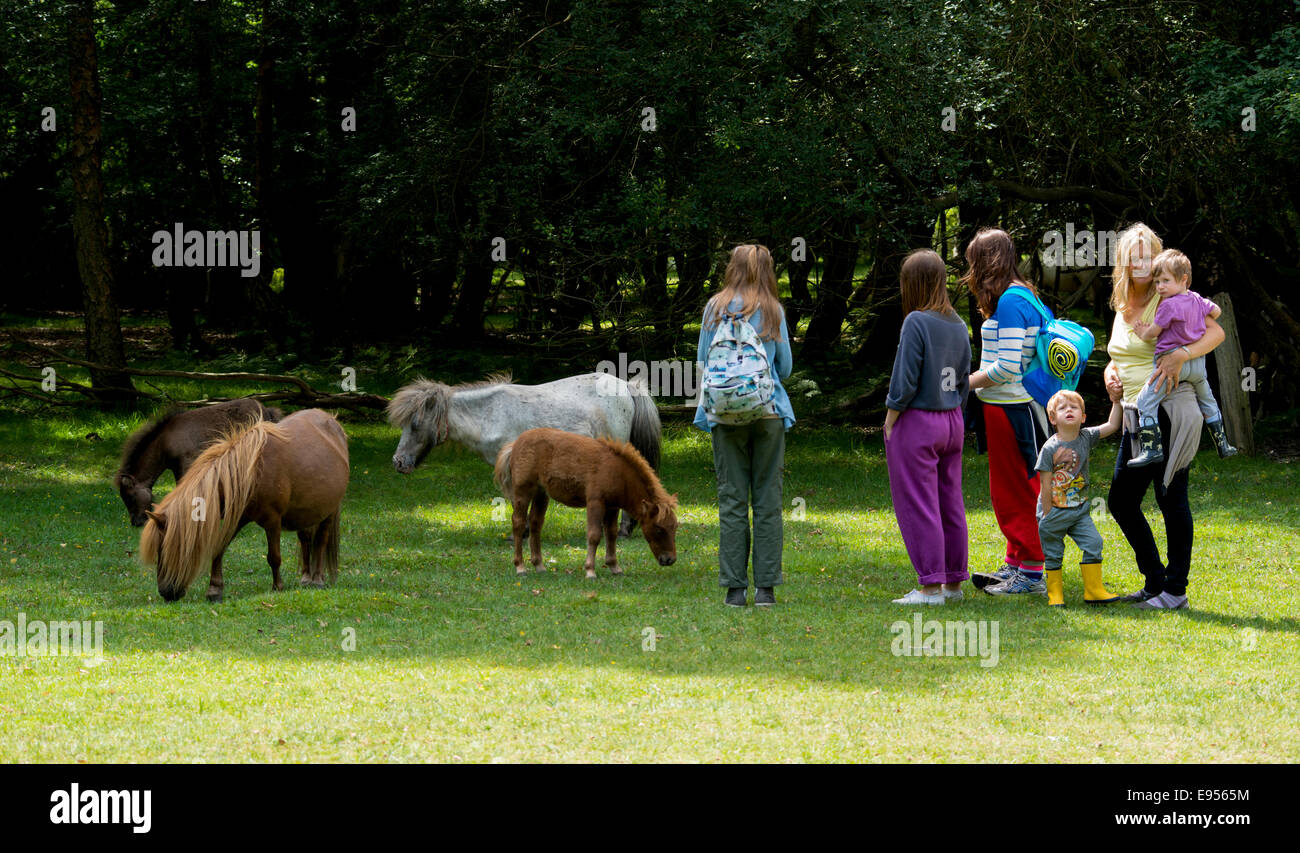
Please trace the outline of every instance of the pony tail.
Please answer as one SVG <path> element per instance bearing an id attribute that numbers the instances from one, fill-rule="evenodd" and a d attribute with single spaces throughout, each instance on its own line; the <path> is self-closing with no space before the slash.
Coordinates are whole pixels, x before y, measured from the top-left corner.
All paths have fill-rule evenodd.
<path id="1" fill-rule="evenodd" d="M 647 391 L 641 388 L 633 388 L 633 418 L 630 431 L 629 440 L 633 446 L 645 459 L 654 471 L 658 471 L 661 459 L 662 427 L 657 407 Z"/>
<path id="2" fill-rule="evenodd" d="M 323 556 L 324 568 L 328 570 L 331 584 L 334 584 L 337 578 L 339 563 L 340 522 L 340 512 L 335 512 L 327 521 L 325 544 Z"/>
<path id="3" fill-rule="evenodd" d="M 498 455 L 494 468 L 494 481 L 507 499 L 513 500 L 512 476 L 510 465 L 514 442 L 512 441 L 503 446 Z"/>

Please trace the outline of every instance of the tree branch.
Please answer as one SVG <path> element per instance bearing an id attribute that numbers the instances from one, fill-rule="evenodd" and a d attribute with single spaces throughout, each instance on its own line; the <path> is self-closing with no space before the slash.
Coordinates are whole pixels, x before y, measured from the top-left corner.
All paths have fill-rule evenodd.
<path id="1" fill-rule="evenodd" d="M 1073 201 L 1093 203 L 1112 209 L 1122 210 L 1134 205 L 1135 201 L 1127 196 L 1106 190 L 1083 186 L 1035 187 L 1005 179 L 992 179 L 987 184 L 1007 195 L 1027 201 L 1042 203 Z M 956 190 L 926 200 L 927 206 L 940 211 L 949 209 L 959 204 L 960 198 Z"/>
<path id="2" fill-rule="evenodd" d="M 328 393 L 318 391 L 302 378 L 288 375 L 257 373 L 217 373 L 122 367 L 113 369 L 129 375 L 179 378 L 206 381 L 243 381 L 270 382 L 295 386 L 296 390 L 286 390 L 249 395 L 252 399 L 293 403 L 308 406 L 323 406 L 341 408 L 382 410 L 388 405 L 388 398 L 377 395 L 354 392 Z M 93 370 L 105 370 L 105 366 L 63 354 L 54 349 L 11 335 L 13 339 L 33 349 L 49 355 L 48 361 L 70 364 Z M 88 396 L 93 391 L 89 387 L 59 379 L 58 385 Z M 196 407 L 232 398 L 211 398 L 197 401 L 179 401 L 178 405 Z M 0 374 L 40 384 L 40 379 L 14 373 L 0 368 Z M 136 396 L 160 401 L 166 397 L 131 389 Z M 96 395 L 104 389 L 93 389 Z"/>
<path id="3" fill-rule="evenodd" d="M 1023 200 L 1044 203 L 1075 201 L 1095 203 L 1110 208 L 1122 209 L 1134 204 L 1133 200 L 1122 194 L 1086 186 L 1034 187 L 1004 179 L 992 179 L 989 184 L 1005 193 Z"/>

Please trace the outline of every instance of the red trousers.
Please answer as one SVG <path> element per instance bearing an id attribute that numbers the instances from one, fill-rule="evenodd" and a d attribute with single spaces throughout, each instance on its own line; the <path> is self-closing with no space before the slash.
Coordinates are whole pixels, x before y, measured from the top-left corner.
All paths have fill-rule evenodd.
<path id="1" fill-rule="evenodd" d="M 1040 543 L 1036 511 L 1039 495 L 1039 479 L 1036 472 L 1030 477 L 1013 430 L 1004 410 L 998 405 L 984 405 L 984 412 L 992 505 L 1000 530 L 1007 539 L 1006 564 L 1040 571 L 1044 558 Z"/>

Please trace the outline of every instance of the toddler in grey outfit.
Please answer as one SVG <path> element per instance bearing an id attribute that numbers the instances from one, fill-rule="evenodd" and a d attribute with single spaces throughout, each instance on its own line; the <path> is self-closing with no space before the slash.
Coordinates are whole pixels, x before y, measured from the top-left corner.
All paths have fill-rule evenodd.
<path id="1" fill-rule="evenodd" d="M 1122 421 L 1122 406 L 1118 398 L 1113 398 L 1109 421 L 1098 427 L 1083 427 L 1085 412 L 1082 396 L 1073 391 L 1063 390 L 1053 395 L 1046 407 L 1049 419 L 1058 431 L 1042 446 L 1035 468 L 1040 472 L 1040 491 L 1038 513 L 1040 541 L 1044 556 L 1044 577 L 1050 606 L 1064 606 L 1062 567 L 1065 535 L 1072 538 L 1083 554 L 1080 566 L 1085 588 L 1085 602 L 1092 604 L 1109 603 L 1120 598 L 1107 592 L 1101 580 L 1103 541 L 1090 516 L 1091 504 L 1088 495 L 1089 473 L 1088 463 L 1091 451 L 1100 441 L 1118 431 Z"/>

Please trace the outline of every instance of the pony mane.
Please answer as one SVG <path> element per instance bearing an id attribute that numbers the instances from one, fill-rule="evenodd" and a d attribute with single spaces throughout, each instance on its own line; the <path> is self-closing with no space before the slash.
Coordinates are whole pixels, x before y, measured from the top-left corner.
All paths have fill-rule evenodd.
<path id="1" fill-rule="evenodd" d="M 234 425 L 204 451 L 177 485 L 158 506 L 157 513 L 167 518 L 163 529 L 151 517 L 141 534 L 140 558 L 147 565 L 160 565 L 159 585 L 186 587 L 234 537 L 241 517 L 249 502 L 255 485 L 256 467 L 268 438 L 287 441 L 288 437 L 280 426 L 265 420 Z M 202 499 L 205 511 L 203 520 L 192 520 L 196 497 Z"/>
<path id="2" fill-rule="evenodd" d="M 419 377 L 399 390 L 385 408 L 391 425 L 404 429 L 415 416 L 422 413 L 432 417 L 439 423 L 447 416 L 445 398 L 452 393 L 479 388 L 512 383 L 512 377 L 509 371 L 491 373 L 483 380 L 450 386 L 444 383 Z"/>
<path id="3" fill-rule="evenodd" d="M 185 410 L 180 407 L 171 407 L 162 414 L 140 428 L 129 437 L 124 445 L 118 470 L 114 479 L 114 486 L 120 488 L 121 477 L 129 471 L 134 469 L 144 451 L 170 422 Z"/>
<path id="4" fill-rule="evenodd" d="M 632 444 L 603 436 L 598 440 L 630 465 L 639 479 L 644 483 L 650 495 L 650 500 L 657 504 L 666 504 L 671 508 L 676 508 L 676 500 L 667 493 L 658 477 L 643 456 Z"/>

